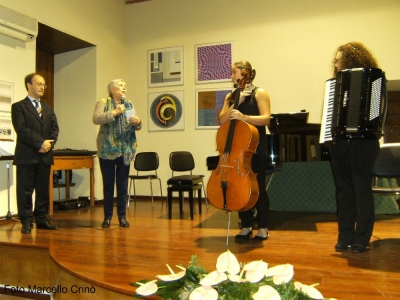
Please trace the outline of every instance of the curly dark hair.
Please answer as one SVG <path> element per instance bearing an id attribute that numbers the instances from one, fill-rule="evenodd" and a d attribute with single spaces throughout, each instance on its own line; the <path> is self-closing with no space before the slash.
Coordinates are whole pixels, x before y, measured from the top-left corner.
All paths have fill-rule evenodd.
<path id="1" fill-rule="evenodd" d="M 378 64 L 377 61 L 372 54 L 362 43 L 358 42 L 351 42 L 344 45 L 339 46 L 336 53 L 340 51 L 342 53 L 341 64 L 341 70 L 347 69 L 356 68 L 378 68 Z M 334 76 L 338 71 L 342 71 L 334 68 Z"/>

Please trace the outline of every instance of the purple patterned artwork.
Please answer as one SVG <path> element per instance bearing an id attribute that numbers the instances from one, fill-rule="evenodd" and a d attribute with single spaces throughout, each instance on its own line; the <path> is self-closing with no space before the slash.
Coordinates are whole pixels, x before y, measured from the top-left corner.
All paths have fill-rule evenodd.
<path id="1" fill-rule="evenodd" d="M 224 44 L 220 44 L 204 46 L 199 46 L 197 49 L 197 81 L 200 82 L 216 80 L 230 80 L 231 73 L 232 59 L 232 43 L 228 43 Z"/>

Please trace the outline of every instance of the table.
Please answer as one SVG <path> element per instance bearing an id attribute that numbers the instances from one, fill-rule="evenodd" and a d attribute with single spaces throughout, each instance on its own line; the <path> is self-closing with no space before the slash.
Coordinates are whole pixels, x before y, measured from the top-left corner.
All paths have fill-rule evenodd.
<path id="1" fill-rule="evenodd" d="M 53 203 L 54 199 L 53 190 L 54 185 L 53 180 L 53 175 L 54 171 L 59 170 L 85 169 L 89 169 L 90 177 L 90 206 L 94 208 L 94 158 L 97 151 L 77 150 L 54 150 L 54 163 L 51 167 L 49 182 L 49 215 L 53 215 Z M 66 193 L 66 197 L 69 198 L 69 189 L 70 187 L 69 172 L 65 172 L 66 176 L 65 181 Z"/>

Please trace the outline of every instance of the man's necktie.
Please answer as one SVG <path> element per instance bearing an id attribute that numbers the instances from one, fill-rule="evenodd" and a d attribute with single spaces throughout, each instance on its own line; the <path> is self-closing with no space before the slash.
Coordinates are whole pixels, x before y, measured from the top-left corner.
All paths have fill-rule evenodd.
<path id="1" fill-rule="evenodd" d="M 33 100 L 33 101 L 35 105 L 35 107 L 40 117 L 42 117 L 42 110 L 40 106 L 39 107 L 39 103 L 38 100 Z"/>

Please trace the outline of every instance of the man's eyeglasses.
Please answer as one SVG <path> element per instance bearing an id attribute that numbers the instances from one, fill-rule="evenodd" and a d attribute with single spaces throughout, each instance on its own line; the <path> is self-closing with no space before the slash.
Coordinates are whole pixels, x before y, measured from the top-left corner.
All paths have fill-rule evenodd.
<path id="1" fill-rule="evenodd" d="M 42 88 L 45 89 L 47 88 L 47 85 L 43 85 L 42 83 L 39 83 L 36 85 L 40 88 L 44 87 Z"/>

